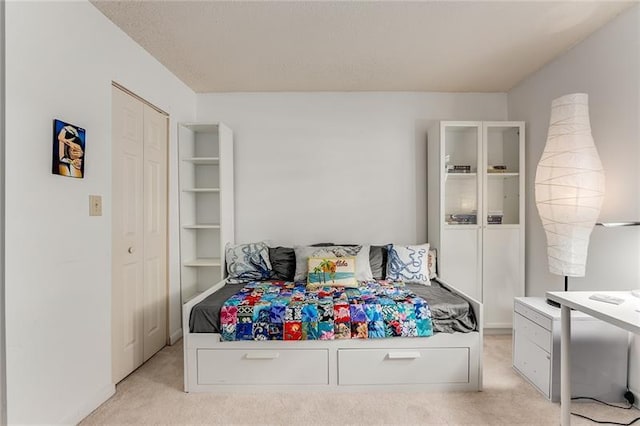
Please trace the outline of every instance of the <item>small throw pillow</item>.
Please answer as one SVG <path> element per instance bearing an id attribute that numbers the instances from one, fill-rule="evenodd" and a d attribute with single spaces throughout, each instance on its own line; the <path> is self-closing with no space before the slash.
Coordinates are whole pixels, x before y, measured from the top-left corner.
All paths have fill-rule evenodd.
<path id="1" fill-rule="evenodd" d="M 386 277 L 386 269 L 388 254 L 388 248 L 389 244 L 382 246 L 370 246 L 370 252 L 369 259 L 372 275 L 374 280 L 384 280 Z"/>
<path id="2" fill-rule="evenodd" d="M 284 281 L 293 281 L 296 267 L 295 254 L 293 248 L 285 247 L 269 247 L 269 259 L 272 269 L 270 278 L 273 280 Z"/>
<path id="3" fill-rule="evenodd" d="M 307 289 L 313 289 L 325 286 L 336 287 L 334 286 L 351 287 L 357 288 L 358 284 L 355 277 L 356 265 L 356 259 L 353 257 L 310 257 L 308 260 L 308 272 Z"/>
<path id="4" fill-rule="evenodd" d="M 430 248 L 428 252 L 428 261 L 429 279 L 433 279 L 437 278 L 437 253 L 436 249 L 432 248 Z"/>
<path id="5" fill-rule="evenodd" d="M 269 280 L 271 273 L 271 265 L 269 259 L 269 249 L 265 243 L 256 243 L 233 245 L 228 243 L 225 248 L 225 253 L 228 276 L 228 282 L 233 283 L 242 283 L 257 280 Z"/>
<path id="6" fill-rule="evenodd" d="M 294 247 L 296 259 L 296 264 L 295 281 L 303 281 L 307 279 L 307 265 L 309 257 L 356 257 L 356 270 L 355 272 L 356 280 L 361 281 L 371 281 L 373 278 L 369 262 L 369 245 L 363 246 L 335 246 L 319 247 L 297 246 Z"/>
<path id="7" fill-rule="evenodd" d="M 406 283 L 413 283 L 430 285 L 428 262 L 428 258 L 429 244 L 411 245 L 406 246 L 396 245 L 391 245 L 388 254 L 387 270 L 386 279 L 394 281 L 402 281 Z"/>

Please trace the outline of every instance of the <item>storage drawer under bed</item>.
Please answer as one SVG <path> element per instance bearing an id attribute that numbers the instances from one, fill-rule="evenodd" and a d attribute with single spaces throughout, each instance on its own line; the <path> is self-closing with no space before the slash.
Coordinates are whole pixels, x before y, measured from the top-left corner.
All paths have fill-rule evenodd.
<path id="1" fill-rule="evenodd" d="M 339 385 L 435 384 L 440 383 L 469 383 L 469 348 L 425 348 L 423 349 L 344 349 L 338 350 L 338 381 Z"/>
<path id="2" fill-rule="evenodd" d="M 275 350 L 237 349 L 197 349 L 198 374 L 198 385 L 324 385 L 329 383 L 328 356 L 328 349 L 279 349 Z"/>

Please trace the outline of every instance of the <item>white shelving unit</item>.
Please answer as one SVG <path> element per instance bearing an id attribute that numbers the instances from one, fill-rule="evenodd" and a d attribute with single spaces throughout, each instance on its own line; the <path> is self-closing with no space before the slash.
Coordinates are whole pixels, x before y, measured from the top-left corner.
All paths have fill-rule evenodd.
<path id="1" fill-rule="evenodd" d="M 485 328 L 512 328 L 513 298 L 524 294 L 524 122 L 507 122 L 443 121 L 429 131 L 428 152 L 428 241 L 439 250 L 439 274 L 441 278 L 484 304 Z"/>
<path id="2" fill-rule="evenodd" d="M 234 241 L 234 190 L 233 167 L 233 133 L 228 127 L 221 123 L 206 124 L 194 123 L 179 124 L 179 143 L 180 229 L 181 288 L 183 303 L 206 290 L 224 278 L 226 272 L 222 260 L 226 243 Z"/>

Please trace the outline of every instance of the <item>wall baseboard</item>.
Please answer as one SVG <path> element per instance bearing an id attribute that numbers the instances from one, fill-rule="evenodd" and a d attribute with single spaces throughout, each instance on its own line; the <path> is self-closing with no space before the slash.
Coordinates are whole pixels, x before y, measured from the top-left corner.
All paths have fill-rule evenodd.
<path id="1" fill-rule="evenodd" d="M 635 400 L 634 406 L 640 409 L 640 375 L 638 374 L 640 371 L 640 337 L 632 333 L 629 333 L 628 374 L 628 389 L 634 394 Z"/>
<path id="2" fill-rule="evenodd" d="M 169 340 L 169 345 L 173 346 L 176 343 L 183 337 L 183 333 L 182 329 L 179 329 L 171 333 Z"/>
<path id="3" fill-rule="evenodd" d="M 513 333 L 513 329 L 509 327 L 510 328 L 484 328 L 484 331 L 483 329 L 485 335 L 509 335 Z"/>
<path id="4" fill-rule="evenodd" d="M 640 409 L 640 390 L 638 389 L 634 389 L 633 387 L 629 387 L 629 391 L 632 392 L 635 398 L 634 406 Z"/>
<path id="5" fill-rule="evenodd" d="M 75 425 L 79 423 L 112 396 L 115 394 L 115 384 L 109 384 L 101 389 L 79 406 L 79 408 L 56 424 L 66 424 Z"/>

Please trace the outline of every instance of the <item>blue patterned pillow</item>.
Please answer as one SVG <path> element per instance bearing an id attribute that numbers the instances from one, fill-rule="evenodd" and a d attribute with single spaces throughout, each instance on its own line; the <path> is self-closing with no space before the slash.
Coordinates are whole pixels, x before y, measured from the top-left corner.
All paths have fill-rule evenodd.
<path id="1" fill-rule="evenodd" d="M 228 276 L 229 283 L 241 283 L 258 280 L 268 280 L 271 273 L 271 265 L 269 259 L 269 253 L 267 244 L 261 243 L 255 243 L 232 245 L 228 243 L 225 248 L 225 254 Z"/>
<path id="2" fill-rule="evenodd" d="M 386 279 L 394 281 L 402 281 L 406 283 L 414 283 L 430 285 L 428 262 L 429 243 L 421 245 L 411 245 L 407 246 L 393 245 L 389 246 Z"/>

